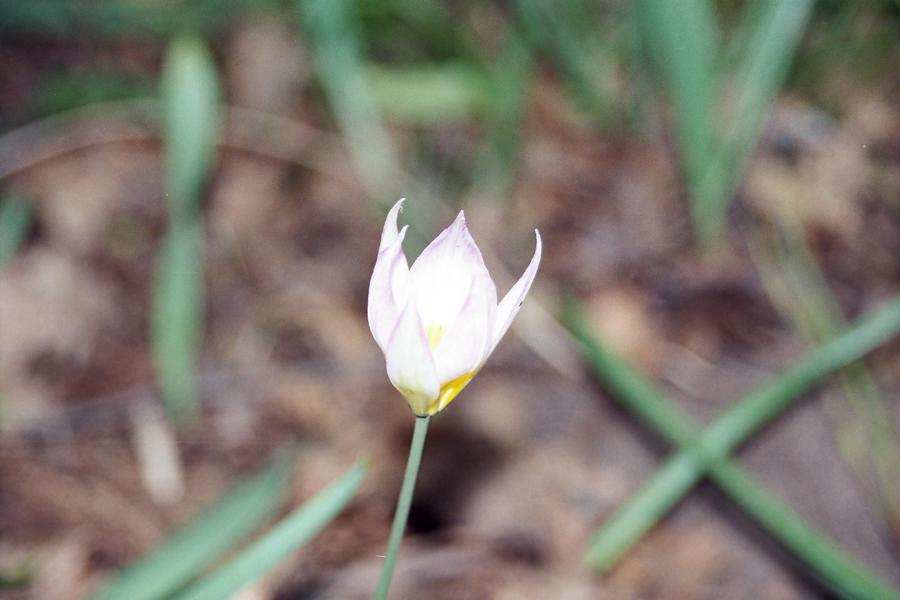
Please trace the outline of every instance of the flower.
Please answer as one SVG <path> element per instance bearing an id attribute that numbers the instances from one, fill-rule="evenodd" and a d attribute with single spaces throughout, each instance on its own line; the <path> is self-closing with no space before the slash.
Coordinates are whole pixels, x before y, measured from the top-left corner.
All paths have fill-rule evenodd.
<path id="1" fill-rule="evenodd" d="M 537 229 L 535 253 L 525 272 L 498 304 L 496 286 L 486 268 L 479 249 L 467 228 L 463 211 L 459 213 L 454 222 L 434 239 L 409 268 L 402 248 L 407 226 L 398 231 L 397 218 L 403 202 L 401 198 L 388 213 L 381 238 L 378 255 L 370 282 L 368 302 L 368 322 L 374 338 L 384 354 L 389 379 L 407 400 L 414 413 L 419 416 L 430 416 L 446 408 L 479 370 L 505 334 L 523 302 L 536 275 L 541 255 L 541 239 Z"/>

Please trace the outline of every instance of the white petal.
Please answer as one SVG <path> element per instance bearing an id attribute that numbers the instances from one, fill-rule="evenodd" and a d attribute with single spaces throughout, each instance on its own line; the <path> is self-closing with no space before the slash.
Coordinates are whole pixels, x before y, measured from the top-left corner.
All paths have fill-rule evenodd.
<path id="1" fill-rule="evenodd" d="M 387 214 L 379 246 L 379 253 L 394 242 L 398 235 L 398 230 L 397 221 L 399 213 L 406 198 L 401 198 L 390 210 Z"/>
<path id="2" fill-rule="evenodd" d="M 407 229 L 405 225 L 389 245 L 379 252 L 370 282 L 368 300 L 368 320 L 371 332 L 382 351 L 386 351 L 389 336 L 397 324 L 402 309 L 405 305 L 408 294 L 408 278 L 409 270 L 402 246 Z"/>
<path id="3" fill-rule="evenodd" d="M 533 258 L 522 276 L 503 298 L 498 307 L 494 326 L 492 351 L 506 333 L 519 310 L 535 278 L 541 258 L 542 244 L 539 232 L 535 229 L 536 239 L 536 248 Z"/>
<path id="4" fill-rule="evenodd" d="M 427 415 L 430 404 L 439 396 L 440 389 L 433 359 L 416 306 L 414 297 L 410 297 L 390 338 L 385 352 L 388 376 L 392 383 L 406 398 L 413 411 L 418 415 Z"/>
<path id="5" fill-rule="evenodd" d="M 479 249 L 467 229 L 464 215 L 461 210 L 455 221 L 431 242 L 417 259 L 410 269 L 410 288 L 416 296 L 423 323 L 426 327 L 439 325 L 450 328 L 466 302 L 476 277 L 486 278 L 496 299 L 496 289 L 488 273 Z"/>
<path id="6" fill-rule="evenodd" d="M 433 350 L 434 358 L 439 382 L 443 385 L 457 378 L 474 372 L 482 366 L 493 344 L 493 325 L 497 306 L 495 286 L 490 278 L 485 275 L 476 275 L 468 297 L 459 314 Z"/>

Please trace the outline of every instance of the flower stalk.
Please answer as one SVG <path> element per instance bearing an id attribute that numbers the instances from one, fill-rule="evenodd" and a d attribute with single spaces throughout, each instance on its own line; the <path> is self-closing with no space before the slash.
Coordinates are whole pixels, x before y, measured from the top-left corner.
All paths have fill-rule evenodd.
<path id="1" fill-rule="evenodd" d="M 421 461 L 426 436 L 431 416 L 420 416 L 415 418 L 415 426 L 406 468 L 390 534 L 388 546 L 378 584 L 373 599 L 378 600 L 386 600 L 389 590 L 397 556 L 408 519 L 413 494 Z"/>

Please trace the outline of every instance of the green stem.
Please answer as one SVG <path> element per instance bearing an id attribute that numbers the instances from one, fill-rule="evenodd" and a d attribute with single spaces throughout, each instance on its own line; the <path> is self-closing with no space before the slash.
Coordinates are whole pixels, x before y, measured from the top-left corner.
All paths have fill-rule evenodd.
<path id="1" fill-rule="evenodd" d="M 377 600 L 386 600 L 388 593 L 399 549 L 407 522 L 414 490 L 422 455 L 427 431 L 430 420 L 430 416 L 416 418 L 414 431 L 407 464 L 390 534 L 388 546 L 377 588 L 373 598 Z"/>

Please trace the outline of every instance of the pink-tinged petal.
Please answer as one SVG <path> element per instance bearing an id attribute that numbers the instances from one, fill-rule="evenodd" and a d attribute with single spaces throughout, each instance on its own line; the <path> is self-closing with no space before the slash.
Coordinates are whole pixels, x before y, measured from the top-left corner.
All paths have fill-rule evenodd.
<path id="1" fill-rule="evenodd" d="M 406 198 L 401 198 L 388 212 L 383 229 L 379 247 L 379 253 L 393 243 L 399 234 L 397 222 L 399 213 Z"/>
<path id="2" fill-rule="evenodd" d="M 402 246 L 407 228 L 405 227 L 395 236 L 392 243 L 379 252 L 370 282 L 368 300 L 368 320 L 371 332 L 380 348 L 385 352 L 390 334 L 395 328 L 408 295 L 408 280 L 409 270 Z"/>
<path id="3" fill-rule="evenodd" d="M 401 315 L 396 327 L 392 333 L 385 352 L 388 376 L 392 383 L 406 398 L 414 413 L 421 416 L 428 414 L 429 408 L 433 401 L 437 399 L 440 393 L 440 388 L 433 359 L 417 309 L 415 299 L 412 295 Z"/>
<path id="4" fill-rule="evenodd" d="M 433 351 L 438 380 L 443 385 L 464 375 L 472 373 L 482 366 L 493 344 L 493 325 L 497 307 L 496 290 L 492 280 L 484 274 L 475 276 L 469 295 L 455 320 L 441 337 Z"/>
<path id="5" fill-rule="evenodd" d="M 449 329 L 464 306 L 476 278 L 486 278 L 496 299 L 496 289 L 485 266 L 481 253 L 466 226 L 464 214 L 461 210 L 455 221 L 429 244 L 410 268 L 410 288 L 416 295 L 421 316 L 425 326 L 441 325 Z"/>
<path id="6" fill-rule="evenodd" d="M 542 244 L 539 232 L 535 229 L 536 239 L 536 246 L 534 255 L 529 265 L 521 277 L 503 298 L 498 307 L 494 326 L 492 352 L 509 328 L 514 318 L 523 304 L 524 300 L 530 289 L 535 278 L 540 262 L 542 250 Z"/>

